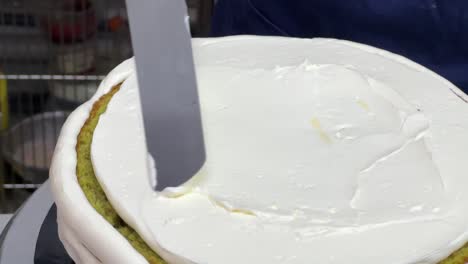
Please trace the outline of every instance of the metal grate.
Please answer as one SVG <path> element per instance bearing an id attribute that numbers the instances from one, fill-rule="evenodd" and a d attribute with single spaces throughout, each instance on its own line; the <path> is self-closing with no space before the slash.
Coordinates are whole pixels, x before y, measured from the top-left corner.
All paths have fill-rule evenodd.
<path id="1" fill-rule="evenodd" d="M 1 0 L 0 5 L 0 196 L 0 214 L 15 211 L 31 193 L 47 179 L 50 160 L 60 128 L 70 112 L 93 95 L 99 83 L 110 70 L 123 60 L 132 56 L 131 45 L 124 0 L 41 0 Z M 203 36 L 209 33 L 212 4 L 211 0 L 188 0 L 194 36 Z"/>

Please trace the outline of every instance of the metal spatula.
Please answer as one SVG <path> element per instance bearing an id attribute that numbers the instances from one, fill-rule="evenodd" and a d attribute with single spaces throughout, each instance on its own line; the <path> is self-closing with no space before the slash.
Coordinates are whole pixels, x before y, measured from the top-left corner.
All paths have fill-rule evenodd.
<path id="1" fill-rule="evenodd" d="M 141 99 L 146 137 L 148 150 L 153 156 L 156 162 L 157 174 L 157 190 L 162 190 L 167 187 L 175 187 L 187 181 L 200 169 L 205 160 L 205 153 L 199 103 L 189 29 L 187 25 L 187 7 L 184 0 L 126 0 L 127 7 Z"/>

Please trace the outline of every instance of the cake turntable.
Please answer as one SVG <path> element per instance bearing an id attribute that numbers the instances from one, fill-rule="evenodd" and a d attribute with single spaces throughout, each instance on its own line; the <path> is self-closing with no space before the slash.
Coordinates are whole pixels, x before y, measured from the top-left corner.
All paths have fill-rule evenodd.
<path id="1" fill-rule="evenodd" d="M 46 182 L 22 205 L 11 219 L 0 236 L 0 264 L 72 264 L 74 263 L 68 255 L 59 239 L 58 234 L 56 218 L 56 208 L 53 202 L 49 184 Z"/>

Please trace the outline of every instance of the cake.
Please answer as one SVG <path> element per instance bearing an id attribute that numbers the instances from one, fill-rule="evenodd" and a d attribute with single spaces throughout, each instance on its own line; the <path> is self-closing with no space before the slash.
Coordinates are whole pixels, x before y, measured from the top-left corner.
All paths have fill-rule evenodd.
<path id="1" fill-rule="evenodd" d="M 205 263 L 210 264 L 269 263 L 465 263 L 468 255 L 463 245 L 468 241 L 468 175 L 464 167 L 468 156 L 468 96 L 445 79 L 406 58 L 375 48 L 351 42 L 331 39 L 301 39 L 274 37 L 239 36 L 233 37 L 192 40 L 208 161 L 186 184 L 155 192 L 157 164 L 147 152 L 134 61 L 130 59 L 117 66 L 102 82 L 94 97 L 74 111 L 63 126 L 55 151 L 50 172 L 51 185 L 58 212 L 59 235 L 67 251 L 76 263 Z"/>

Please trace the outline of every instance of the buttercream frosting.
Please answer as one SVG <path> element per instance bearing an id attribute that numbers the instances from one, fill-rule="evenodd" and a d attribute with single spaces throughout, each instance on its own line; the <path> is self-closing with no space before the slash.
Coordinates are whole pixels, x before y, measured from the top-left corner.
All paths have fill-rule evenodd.
<path id="1" fill-rule="evenodd" d="M 75 179 L 76 156 L 73 152 L 77 135 L 95 101 L 115 85 L 123 81 L 120 91 L 113 97 L 94 132 L 91 155 L 96 176 L 115 210 L 159 254 L 171 264 L 188 263 L 382 263 L 433 263 L 447 256 L 468 240 L 468 195 L 464 189 L 468 181 L 462 162 L 468 158 L 468 107 L 466 96 L 449 82 L 419 65 L 391 53 L 356 43 L 326 39 L 301 39 L 241 36 L 215 39 L 195 39 L 193 44 L 206 145 L 207 161 L 199 173 L 183 186 L 167 189 L 160 193 L 154 191 L 155 175 L 154 163 L 147 153 L 134 64 L 130 59 L 119 66 L 104 80 L 93 99 L 75 111 L 64 126 L 54 157 L 51 173 L 53 191 L 58 208 L 60 235 L 69 253 L 80 263 L 147 263 L 142 257 L 89 206 Z M 113 241 L 104 247 L 95 241 Z M 84 210 L 77 215 L 77 205 Z"/>

